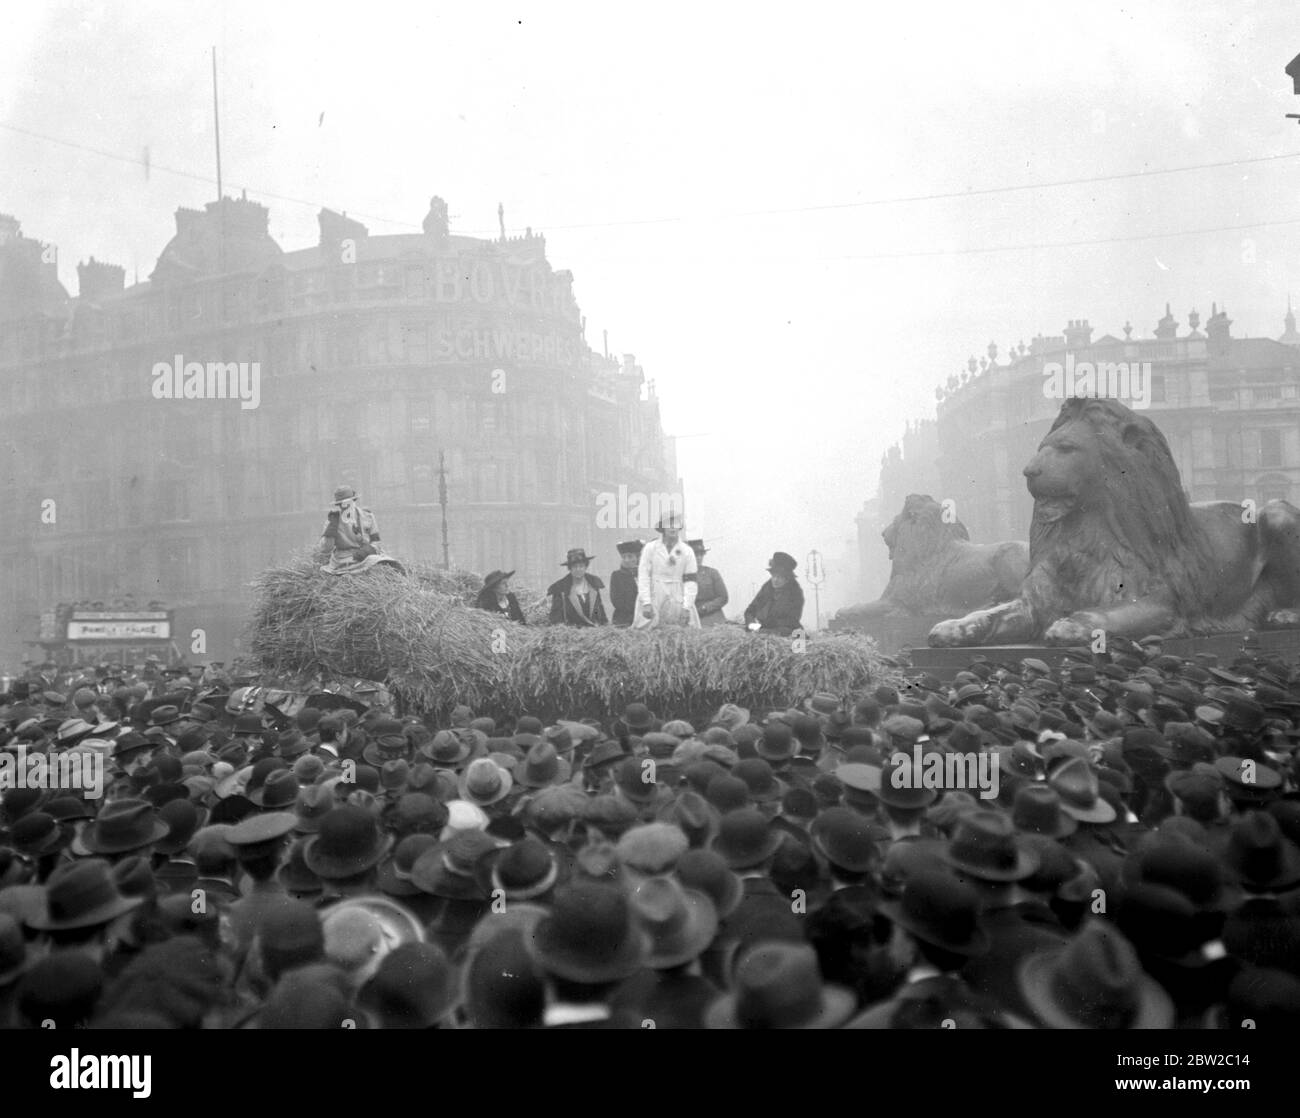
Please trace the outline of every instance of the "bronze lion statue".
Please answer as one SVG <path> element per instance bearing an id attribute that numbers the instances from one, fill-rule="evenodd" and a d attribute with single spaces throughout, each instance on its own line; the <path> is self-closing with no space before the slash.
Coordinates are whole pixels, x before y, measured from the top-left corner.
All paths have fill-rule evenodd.
<path id="1" fill-rule="evenodd" d="M 1043 641 L 1057 646 L 1090 643 L 1096 630 L 1133 639 L 1150 635 L 1181 636 L 1296 625 L 1300 610 L 1300 512 L 1286 501 L 1272 500 L 1255 511 L 1245 502 L 1189 503 L 1165 438 L 1153 422 L 1111 399 L 1075 398 L 1066 401 L 1047 436 L 1023 471 L 1034 505 L 1030 537 L 1030 567 L 1016 599 L 935 625 L 927 639 L 936 647 Z"/>
<path id="2" fill-rule="evenodd" d="M 886 617 L 938 615 L 993 605 L 1016 597 L 1028 566 L 1028 546 L 1022 542 L 1004 542 L 980 545 L 971 543 L 966 527 L 958 520 L 945 523 L 941 504 L 929 495 L 910 494 L 900 512 L 882 534 L 892 565 L 889 581 L 879 601 L 842 609 L 832 621 L 832 628 L 856 628 Z"/>

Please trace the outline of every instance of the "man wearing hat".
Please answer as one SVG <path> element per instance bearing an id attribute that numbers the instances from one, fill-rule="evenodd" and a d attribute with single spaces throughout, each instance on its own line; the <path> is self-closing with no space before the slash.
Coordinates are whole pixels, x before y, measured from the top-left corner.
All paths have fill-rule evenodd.
<path id="1" fill-rule="evenodd" d="M 516 595 L 509 589 L 509 579 L 515 574 L 514 570 L 509 571 L 493 570 L 485 578 L 483 587 L 476 599 L 475 604 L 477 608 L 508 618 L 521 624 L 526 624 L 526 620 Z"/>
<path id="2" fill-rule="evenodd" d="M 898 1016 L 924 1002 L 938 1007 L 941 1019 L 955 1019 L 959 1011 L 979 1021 L 998 1016 L 998 1010 L 981 1000 L 959 975 L 966 963 L 987 951 L 990 942 L 980 920 L 979 898 L 975 889 L 939 869 L 919 869 L 908 878 L 899 900 L 881 903 L 878 910 L 894 924 L 894 952 L 908 967 L 902 987 L 889 999 L 869 1008 L 844 1026 L 851 1029 L 889 1029 Z"/>
<path id="3" fill-rule="evenodd" d="M 788 636 L 800 627 L 805 596 L 794 575 L 798 562 L 786 552 L 776 551 L 767 568 L 770 576 L 743 614 L 748 627 L 781 636 Z"/>
<path id="4" fill-rule="evenodd" d="M 726 624 L 726 618 L 722 611 L 728 602 L 729 595 L 721 575 L 715 568 L 704 564 L 704 557 L 708 550 L 703 539 L 695 539 L 687 541 L 695 555 L 698 567 L 697 582 L 696 608 L 702 627 L 708 627 Z"/>
<path id="5" fill-rule="evenodd" d="M 548 587 L 547 592 L 551 599 L 549 623 L 569 625 L 575 627 L 593 627 L 608 624 L 601 594 L 605 584 L 597 577 L 587 572 L 592 559 L 582 547 L 569 550 L 563 566 L 568 567 L 568 574 Z"/>
<path id="6" fill-rule="evenodd" d="M 545 975 L 547 991 L 544 1027 L 566 1029 L 641 1028 L 641 1022 L 615 1012 L 611 1000 L 617 987 L 642 969 L 651 952 L 651 943 L 623 892 L 613 885 L 595 881 L 577 880 L 557 890 L 551 910 L 538 922 L 532 935 L 524 941 L 530 955 Z"/>
<path id="7" fill-rule="evenodd" d="M 636 919 L 651 939 L 645 968 L 621 986 L 613 1002 L 615 1009 L 625 1009 L 634 1021 L 652 1021 L 656 1029 L 702 1029 L 705 1010 L 720 996 L 717 987 L 700 973 L 699 957 L 710 945 L 718 928 L 718 915 L 712 899 L 700 891 L 686 888 L 675 878 L 653 875 L 640 883 L 630 897 Z"/>
<path id="8" fill-rule="evenodd" d="M 991 1000 L 1000 1000 L 1005 1007 L 1023 1016 L 1029 1016 L 1028 1006 L 1016 1002 L 1013 994 L 1019 962 L 1028 954 L 1061 946 L 1065 936 L 1025 919 L 1024 904 L 1028 897 L 1016 884 L 1030 878 L 1040 867 L 1041 855 L 1021 839 L 1007 815 L 997 811 L 976 810 L 962 816 L 942 857 L 961 879 L 973 887 L 980 896 L 983 927 L 989 938 L 989 949 L 963 966 L 962 977 L 976 993 Z"/>
<path id="9" fill-rule="evenodd" d="M 228 910 L 229 925 L 234 944 L 241 955 L 250 945 L 267 913 L 288 900 L 287 892 L 277 876 L 289 836 L 298 820 L 294 812 L 282 811 L 252 815 L 226 830 L 223 836 L 227 844 L 235 849 L 240 869 L 248 876 L 248 884 L 242 897 L 231 904 Z"/>
<path id="10" fill-rule="evenodd" d="M 661 537 L 645 545 L 639 557 L 637 580 L 638 590 L 637 609 L 633 624 L 634 629 L 656 628 L 662 625 L 682 625 L 698 628 L 701 621 L 695 607 L 698 588 L 696 581 L 698 568 L 695 554 L 680 536 L 685 524 L 682 514 L 676 511 L 664 512 L 656 527 Z"/>
<path id="11" fill-rule="evenodd" d="M 618 543 L 617 548 L 621 565 L 610 575 L 609 586 L 610 601 L 613 608 L 612 623 L 615 627 L 624 628 L 630 627 L 634 621 L 637 596 L 637 572 L 640 555 L 644 545 L 638 538 Z"/>

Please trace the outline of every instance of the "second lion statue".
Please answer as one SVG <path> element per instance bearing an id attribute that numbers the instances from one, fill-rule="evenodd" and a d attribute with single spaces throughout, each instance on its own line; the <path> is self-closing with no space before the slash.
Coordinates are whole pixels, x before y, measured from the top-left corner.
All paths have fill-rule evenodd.
<path id="1" fill-rule="evenodd" d="M 1034 505 L 1030 536 L 1030 567 L 1016 599 L 935 625 L 928 636 L 931 647 L 1044 641 L 1057 646 L 1089 643 L 1096 631 L 1135 639 L 1154 634 L 1176 636 L 1235 631 L 1263 626 L 1288 627 L 1300 624 L 1300 512 L 1286 501 L 1271 500 L 1257 510 L 1247 501 L 1190 504 L 1165 438 L 1152 421 L 1111 399 L 1077 398 L 1067 400 L 1024 472 Z"/>
<path id="2" fill-rule="evenodd" d="M 890 579 L 880 600 L 842 609 L 831 622 L 834 629 L 868 626 L 878 619 L 926 615 L 934 616 L 1004 602 L 1016 596 L 1028 565 L 1028 547 L 1024 542 L 1010 541 L 980 545 L 971 543 L 966 527 L 958 520 L 947 520 L 942 504 L 929 495 L 909 494 L 900 512 L 882 534 L 892 565 Z"/>

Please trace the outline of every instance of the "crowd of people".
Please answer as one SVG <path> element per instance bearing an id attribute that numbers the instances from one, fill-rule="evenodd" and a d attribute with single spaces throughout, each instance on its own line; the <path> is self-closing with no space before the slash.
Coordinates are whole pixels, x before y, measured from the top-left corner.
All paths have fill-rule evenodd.
<path id="1" fill-rule="evenodd" d="M 0 696 L 0 816 L 0 1019 L 7 1027 L 194 1028 L 1287 1028 L 1300 1018 L 1300 668 L 1252 652 L 1222 666 L 1212 656 L 1173 657 L 1154 640 L 1060 661 L 975 659 L 948 683 L 922 673 L 854 695 L 813 694 L 785 709 L 756 711 L 729 703 L 693 724 L 645 699 L 607 721 L 488 717 L 461 706 L 441 718 L 400 717 L 384 705 L 274 710 L 236 702 L 247 679 L 176 667 L 27 673 Z M 107 774 L 100 798 L 14 779 L 21 758 L 99 757 Z M 899 756 L 986 756 L 996 767 L 995 796 L 951 779 L 901 782 L 892 778 Z"/>

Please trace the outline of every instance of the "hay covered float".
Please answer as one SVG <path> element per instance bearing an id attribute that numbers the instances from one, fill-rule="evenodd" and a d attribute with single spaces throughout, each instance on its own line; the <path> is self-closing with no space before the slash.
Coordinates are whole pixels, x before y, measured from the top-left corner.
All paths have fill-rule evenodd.
<path id="1" fill-rule="evenodd" d="M 871 639 L 857 634 L 817 634 L 801 642 L 749 633 L 740 626 L 642 631 L 609 628 L 585 629 L 544 625 L 545 599 L 520 593 L 530 625 L 521 626 L 472 607 L 481 579 L 475 574 L 410 563 L 405 571 L 381 567 L 355 578 L 340 579 L 321 573 L 312 559 L 304 556 L 285 566 L 267 569 L 254 584 L 255 602 L 248 636 L 251 654 L 267 676 L 287 681 L 350 676 L 383 681 L 409 711 L 442 715 L 461 702 L 492 716 L 532 713 L 540 717 L 610 717 L 632 701 L 645 701 L 660 715 L 702 718 L 727 701 L 761 710 L 799 702 L 820 691 L 846 697 L 897 677 Z"/>

